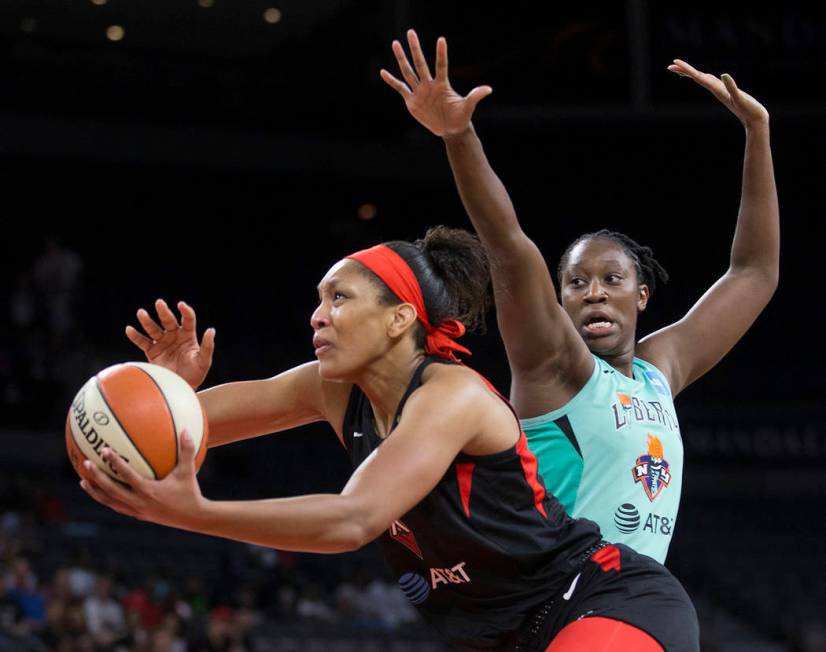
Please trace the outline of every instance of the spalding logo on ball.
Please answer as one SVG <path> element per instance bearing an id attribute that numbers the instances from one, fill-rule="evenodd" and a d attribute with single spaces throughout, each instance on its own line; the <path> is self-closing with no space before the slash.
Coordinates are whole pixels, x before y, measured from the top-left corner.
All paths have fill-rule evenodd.
<path id="1" fill-rule="evenodd" d="M 81 477 L 85 477 L 82 464 L 85 459 L 90 459 L 116 480 L 118 475 L 101 459 L 103 448 L 108 447 L 119 454 L 136 472 L 148 479 L 161 479 L 171 472 L 177 464 L 180 448 L 179 438 L 182 431 L 187 429 L 197 450 L 195 465 L 199 469 L 206 454 L 208 431 L 207 422 L 196 394 L 185 380 L 170 370 L 153 364 L 130 362 L 109 367 L 95 375 L 80 389 L 69 410 L 66 423 L 66 445 L 71 463 Z"/>

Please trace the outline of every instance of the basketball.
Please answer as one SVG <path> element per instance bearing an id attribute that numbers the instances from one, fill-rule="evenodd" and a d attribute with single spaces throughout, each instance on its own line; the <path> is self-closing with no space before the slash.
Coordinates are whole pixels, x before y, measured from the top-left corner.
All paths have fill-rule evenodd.
<path id="1" fill-rule="evenodd" d="M 185 380 L 170 370 L 153 364 L 130 362 L 111 366 L 101 371 L 86 382 L 74 398 L 67 416 L 65 433 L 68 456 L 78 474 L 84 478 L 83 461 L 89 459 L 116 480 L 118 475 L 102 458 L 103 449 L 107 446 L 114 451 L 140 475 L 149 479 L 162 479 L 174 469 L 178 461 L 180 447 L 179 438 L 183 430 L 189 431 L 196 450 L 196 469 L 200 468 L 205 456 L 208 433 L 207 422 L 196 394 Z"/>

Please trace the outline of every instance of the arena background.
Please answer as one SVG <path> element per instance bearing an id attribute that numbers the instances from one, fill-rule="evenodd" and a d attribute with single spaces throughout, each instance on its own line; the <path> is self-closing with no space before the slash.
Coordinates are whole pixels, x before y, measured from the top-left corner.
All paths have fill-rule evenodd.
<path id="1" fill-rule="evenodd" d="M 673 280 L 656 293 L 640 324 L 641 335 L 679 318 L 725 269 L 739 202 L 744 136 L 741 124 L 704 89 L 665 70 L 675 56 L 716 75 L 726 71 L 771 111 L 772 140 L 781 211 L 782 253 L 780 288 L 764 314 L 725 360 L 677 399 L 686 452 L 683 504 L 667 564 L 686 586 L 700 612 L 704 651 L 826 651 L 826 527 L 824 520 L 826 449 L 823 370 L 824 271 L 820 230 L 826 149 L 826 9 L 814 3 L 662 3 L 640 0 L 606 3 L 491 3 L 319 0 L 94 0 L 4 0 L 0 5 L 0 174 L 4 198 L 0 296 L 0 650 L 442 650 L 407 608 L 375 549 L 339 556 L 284 554 L 139 523 L 101 508 L 81 491 L 65 457 L 62 427 L 71 396 L 92 373 L 115 362 L 142 358 L 122 334 L 138 307 L 185 298 L 198 312 L 200 329 L 217 327 L 215 362 L 206 385 L 271 375 L 312 358 L 310 319 L 319 278 L 342 254 L 380 240 L 419 237 L 430 224 L 468 225 L 440 141 L 413 121 L 397 94 L 379 79 L 380 66 L 396 72 L 389 42 L 415 26 L 430 56 L 437 36 L 449 38 L 451 81 L 460 93 L 484 83 L 495 89 L 473 118 L 490 158 L 513 198 L 523 224 L 554 266 L 567 243 L 582 232 L 608 226 L 653 246 Z M 346 458 L 328 427 L 315 426 L 210 451 L 200 477 L 207 497 L 242 499 L 340 490 L 349 473 Z M 506 391 L 510 377 L 492 314 L 488 335 L 469 338 L 475 366 Z M 111 632 L 100 624 L 101 614 L 115 612 Z"/>

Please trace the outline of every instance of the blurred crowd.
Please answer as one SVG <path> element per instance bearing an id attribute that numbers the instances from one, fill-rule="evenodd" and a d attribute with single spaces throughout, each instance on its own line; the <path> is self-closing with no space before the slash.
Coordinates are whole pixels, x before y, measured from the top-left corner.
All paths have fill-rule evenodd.
<path id="1" fill-rule="evenodd" d="M 227 562 L 222 551 L 200 575 L 181 561 L 181 568 L 147 570 L 144 562 L 137 568 L 130 561 L 96 553 L 89 540 L 79 539 L 76 546 L 64 536 L 69 522 L 59 499 L 43 490 L 36 492 L 25 476 L 5 476 L 0 493 L 0 651 L 125 652 L 252 652 L 257 631 L 282 626 L 341 627 L 348 632 L 379 634 L 420 627 L 417 614 L 397 587 L 376 574 L 382 566 L 355 558 L 352 563 L 340 569 L 321 563 L 314 556 L 298 555 L 227 542 L 232 559 Z"/>

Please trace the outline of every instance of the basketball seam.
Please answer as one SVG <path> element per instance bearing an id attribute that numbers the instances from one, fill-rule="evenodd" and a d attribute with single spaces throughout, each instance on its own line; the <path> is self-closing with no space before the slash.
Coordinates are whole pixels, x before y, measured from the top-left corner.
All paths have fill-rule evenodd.
<path id="1" fill-rule="evenodd" d="M 152 375 L 144 369 L 140 367 L 135 367 L 147 376 L 157 388 L 167 407 L 167 411 L 172 422 L 172 426 L 175 437 L 175 466 L 177 466 L 179 462 L 179 457 L 178 432 L 173 411 L 171 405 L 170 405 L 165 393 L 160 385 Z"/>
<path id="2" fill-rule="evenodd" d="M 140 457 L 151 471 L 155 479 L 157 479 L 157 473 L 150 462 L 143 454 L 140 449 L 121 422 L 116 413 L 110 404 L 107 398 L 98 376 L 96 374 L 95 379 L 96 387 L 101 397 L 115 420 Z"/>

